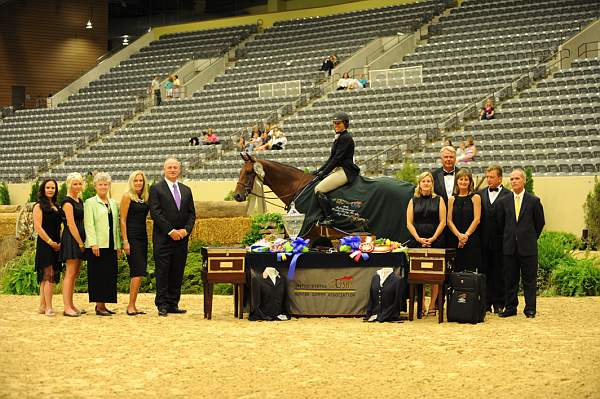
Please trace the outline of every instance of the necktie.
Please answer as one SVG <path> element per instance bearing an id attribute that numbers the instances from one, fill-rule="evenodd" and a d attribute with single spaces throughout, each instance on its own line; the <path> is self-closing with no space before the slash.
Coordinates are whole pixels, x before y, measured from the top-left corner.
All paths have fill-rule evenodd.
<path id="1" fill-rule="evenodd" d="M 173 195 L 178 209 L 180 209 L 181 201 L 181 196 L 178 188 L 178 184 L 176 182 L 173 186 Z"/>
<path id="2" fill-rule="evenodd" d="M 452 176 L 454 175 L 454 171 L 449 172 L 443 171 L 443 175 L 446 176 Z"/>
<path id="3" fill-rule="evenodd" d="M 492 192 L 497 192 L 500 190 L 497 188 L 489 188 L 489 191 Z"/>
<path id="4" fill-rule="evenodd" d="M 517 223 L 519 219 L 519 215 L 521 207 L 521 198 L 520 196 L 516 196 L 515 199 L 515 209 L 516 219 Z"/>

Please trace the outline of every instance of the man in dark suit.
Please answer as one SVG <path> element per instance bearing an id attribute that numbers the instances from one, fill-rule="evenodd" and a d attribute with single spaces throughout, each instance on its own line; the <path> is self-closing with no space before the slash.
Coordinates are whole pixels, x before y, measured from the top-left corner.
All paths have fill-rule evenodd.
<path id="1" fill-rule="evenodd" d="M 323 214 L 323 218 L 320 223 L 323 224 L 331 224 L 332 211 L 330 202 L 326 194 L 331 191 L 348 183 L 352 183 L 359 174 L 360 170 L 358 166 L 354 163 L 354 153 L 355 145 L 352 136 L 347 130 L 349 126 L 349 116 L 343 112 L 338 112 L 334 114 L 333 121 L 334 128 L 336 135 L 332 147 L 330 156 L 322 167 L 312 173 L 321 181 L 316 185 L 314 190 L 320 207 Z"/>
<path id="2" fill-rule="evenodd" d="M 504 309 L 505 295 L 503 265 L 502 242 L 502 236 L 499 234 L 497 224 L 497 207 L 501 199 L 510 194 L 510 191 L 502 187 L 502 168 L 497 165 L 492 165 L 486 169 L 486 180 L 488 187 L 477 192 L 481 196 L 482 209 L 480 223 L 482 255 L 483 262 L 481 272 L 486 274 L 487 300 L 488 311 L 491 311 L 493 306 L 494 313 L 501 313 Z"/>
<path id="3" fill-rule="evenodd" d="M 454 187 L 456 173 L 461 169 L 456 166 L 456 149 L 452 146 L 444 146 L 440 152 L 440 157 L 442 166 L 432 171 L 432 174 L 434 182 L 434 192 L 438 195 L 443 198 L 448 213 L 453 210 L 448 209 L 448 198 L 452 195 Z M 457 238 L 452 234 L 447 226 L 446 226 L 443 234 L 446 248 L 456 248 L 458 244 Z"/>
<path id="4" fill-rule="evenodd" d="M 180 309 L 178 305 L 180 298 L 181 288 L 187 256 L 188 238 L 193 229 L 195 221 L 195 208 L 191 190 L 177 180 L 180 174 L 181 168 L 180 162 L 174 158 L 168 158 L 164 164 L 164 179 L 153 185 L 150 191 L 149 202 L 151 216 L 154 222 L 153 229 L 153 249 L 156 268 L 156 294 L 155 303 L 158 309 L 159 316 L 165 316 L 169 313 L 186 313 L 185 309 Z"/>
<path id="5" fill-rule="evenodd" d="M 510 181 L 514 194 L 506 196 L 499 200 L 497 212 L 499 228 L 502 232 L 502 247 L 505 276 L 505 310 L 498 316 L 505 317 L 517 315 L 519 278 L 523 280 L 525 303 L 524 313 L 527 318 L 534 318 L 536 313 L 537 269 L 538 265 L 537 248 L 537 241 L 545 224 L 543 207 L 539 198 L 525 191 L 524 187 L 526 179 L 524 171 L 517 168 L 511 172 Z"/>

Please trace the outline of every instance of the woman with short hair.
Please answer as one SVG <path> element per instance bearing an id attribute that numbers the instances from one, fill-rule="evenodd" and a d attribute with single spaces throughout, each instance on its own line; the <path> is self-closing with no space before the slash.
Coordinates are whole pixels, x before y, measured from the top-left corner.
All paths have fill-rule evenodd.
<path id="1" fill-rule="evenodd" d="M 58 186 L 56 180 L 52 179 L 45 179 L 40 185 L 38 193 L 38 199 L 33 208 L 34 229 L 38 236 L 36 244 L 35 267 L 37 275 L 37 280 L 40 286 L 40 300 L 39 313 L 48 316 L 55 316 L 52 304 L 52 300 L 54 285 L 60 281 L 60 276 L 61 264 L 59 259 L 60 243 L 60 228 L 62 217 L 62 213 L 57 204 L 58 190 Z"/>
<path id="2" fill-rule="evenodd" d="M 126 253 L 130 270 L 130 293 L 129 302 L 127 308 L 127 315 L 133 316 L 146 313 L 137 309 L 136 304 L 137 295 L 143 278 L 147 273 L 147 265 L 148 237 L 146 227 L 146 221 L 149 211 L 148 199 L 149 193 L 149 188 L 145 174 L 140 170 L 136 170 L 130 174 L 128 181 L 128 189 L 122 197 L 120 205 L 120 224 L 122 237 L 123 249 Z"/>
<path id="3" fill-rule="evenodd" d="M 115 313 L 106 308 L 106 303 L 117 303 L 117 286 L 118 258 L 121 254 L 121 241 L 120 232 L 119 209 L 117 202 L 109 197 L 111 178 L 107 173 L 101 172 L 95 175 L 93 181 L 97 195 L 86 200 L 84 204 L 84 223 L 86 238 L 85 244 L 86 248 L 86 258 L 88 262 L 88 290 L 90 302 L 96 302 L 96 315 L 103 316 L 110 316 Z"/>
<path id="4" fill-rule="evenodd" d="M 73 295 L 75 282 L 80 272 L 81 260 L 84 259 L 85 242 L 84 217 L 83 202 L 80 197 L 83 186 L 83 177 L 77 172 L 68 174 L 66 181 L 67 191 L 67 195 L 61 204 L 64 215 L 63 221 L 64 225 L 61 240 L 60 260 L 66 264 L 63 282 L 62 292 L 64 307 L 64 316 L 75 317 L 85 313 L 85 310 L 80 310 L 75 307 L 73 301 Z"/>

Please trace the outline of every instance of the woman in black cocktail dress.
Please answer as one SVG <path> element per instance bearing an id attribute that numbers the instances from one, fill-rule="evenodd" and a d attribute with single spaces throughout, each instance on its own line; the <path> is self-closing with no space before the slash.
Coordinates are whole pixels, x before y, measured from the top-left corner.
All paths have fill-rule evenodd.
<path id="1" fill-rule="evenodd" d="M 146 177 L 142 171 L 135 171 L 129 176 L 128 187 L 128 191 L 123 195 L 120 205 L 120 217 L 121 231 L 123 242 L 123 249 L 126 253 L 130 269 L 130 297 L 127 309 L 127 314 L 132 316 L 146 313 L 137 309 L 136 304 L 137 295 L 142 281 L 142 278 L 146 276 L 147 268 L 148 237 L 146 226 L 146 220 L 149 212 L 148 197 L 149 190 Z"/>

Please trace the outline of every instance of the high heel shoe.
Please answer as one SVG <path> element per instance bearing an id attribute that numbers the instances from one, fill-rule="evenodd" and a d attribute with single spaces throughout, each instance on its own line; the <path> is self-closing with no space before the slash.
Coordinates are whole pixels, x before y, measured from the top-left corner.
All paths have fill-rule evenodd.
<path id="1" fill-rule="evenodd" d="M 79 317 L 81 314 L 77 312 L 73 313 L 69 313 L 65 311 L 63 311 L 63 316 L 70 317 Z"/>
<path id="2" fill-rule="evenodd" d="M 113 315 L 111 314 L 116 314 L 116 312 L 112 311 L 107 308 L 105 309 L 109 314 Z"/>

